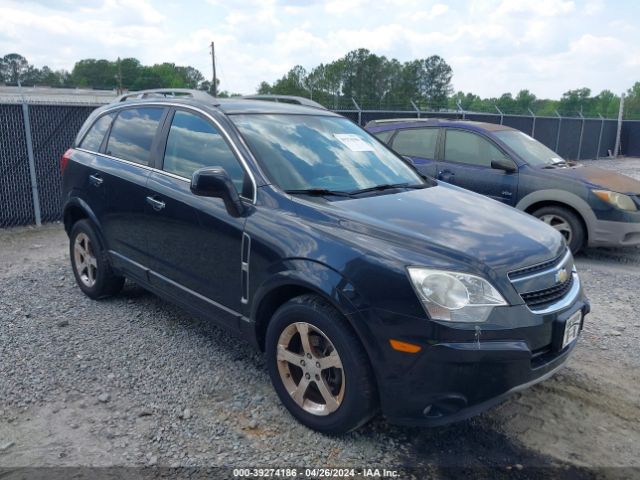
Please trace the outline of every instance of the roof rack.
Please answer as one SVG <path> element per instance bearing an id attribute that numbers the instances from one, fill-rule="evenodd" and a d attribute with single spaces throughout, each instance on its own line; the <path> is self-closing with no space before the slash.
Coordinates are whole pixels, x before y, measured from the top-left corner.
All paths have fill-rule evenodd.
<path id="1" fill-rule="evenodd" d="M 240 97 L 244 99 L 257 100 L 269 101 L 281 103 L 285 103 L 301 105 L 326 110 L 324 106 L 307 98 L 299 96 L 284 95 L 268 94 L 257 94 L 255 95 L 247 95 Z"/>
<path id="2" fill-rule="evenodd" d="M 369 126 L 384 124 L 388 123 L 405 122 L 428 122 L 437 121 L 435 122 L 444 121 L 448 122 L 461 120 L 457 118 L 432 117 L 422 118 L 410 117 L 408 118 L 400 118 L 382 119 L 372 120 L 368 122 L 365 126 L 365 128 Z"/>
<path id="3" fill-rule="evenodd" d="M 190 98 L 210 102 L 216 98 L 202 90 L 179 88 L 160 88 L 158 89 L 151 89 L 132 92 L 119 96 L 114 102 L 115 103 L 135 99 L 160 98 Z"/>

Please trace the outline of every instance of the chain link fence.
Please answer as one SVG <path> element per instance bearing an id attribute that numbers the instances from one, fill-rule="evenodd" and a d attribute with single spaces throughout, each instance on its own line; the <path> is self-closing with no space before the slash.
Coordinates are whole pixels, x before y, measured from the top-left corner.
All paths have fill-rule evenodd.
<path id="1" fill-rule="evenodd" d="M 64 152 L 73 142 L 78 131 L 85 120 L 98 105 L 8 104 L 0 104 L 0 227 L 6 227 L 35 224 L 59 220 L 61 216 L 61 178 L 59 168 L 59 160 Z"/>
<path id="2" fill-rule="evenodd" d="M 61 218 L 61 180 L 58 160 L 73 141 L 82 124 L 89 115 L 101 102 L 91 103 L 47 103 L 27 99 L 20 102 L 0 103 L 0 228 L 55 221 Z M 615 150 L 617 120 L 598 118 L 537 117 L 533 116 L 464 112 L 427 112 L 415 110 L 366 110 L 334 110 L 362 126 L 371 120 L 393 118 L 430 118 L 434 117 L 471 120 L 503 124 L 520 130 L 532 136 L 568 160 L 592 159 L 607 156 Z M 628 155 L 640 155 L 640 121 L 626 120 L 622 124 L 621 153 Z"/>

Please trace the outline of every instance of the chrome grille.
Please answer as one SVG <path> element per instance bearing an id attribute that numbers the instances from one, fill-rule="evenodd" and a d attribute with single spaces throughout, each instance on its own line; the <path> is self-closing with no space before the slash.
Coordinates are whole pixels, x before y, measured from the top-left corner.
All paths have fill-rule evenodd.
<path id="1" fill-rule="evenodd" d="M 574 280 L 573 275 L 569 275 L 569 279 L 562 283 L 546 289 L 520 294 L 522 298 L 529 308 L 538 309 L 546 307 L 554 303 L 563 297 L 571 289 Z"/>
<path id="2" fill-rule="evenodd" d="M 551 260 L 510 272 L 508 276 L 513 285 L 529 309 L 537 313 L 545 313 L 562 308 L 576 296 L 581 288 L 575 270 L 572 256 L 568 248 L 559 256 Z"/>
<path id="3" fill-rule="evenodd" d="M 554 259 L 513 271 L 508 274 L 511 281 L 516 280 L 519 278 L 525 277 L 531 274 L 539 272 L 552 267 L 563 259 L 566 255 L 566 251 L 564 251 Z"/>

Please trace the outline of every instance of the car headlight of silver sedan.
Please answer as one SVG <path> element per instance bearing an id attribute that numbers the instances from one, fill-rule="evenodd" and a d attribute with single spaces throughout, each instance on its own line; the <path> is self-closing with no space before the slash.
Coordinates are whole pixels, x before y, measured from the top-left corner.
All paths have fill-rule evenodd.
<path id="1" fill-rule="evenodd" d="M 494 307 L 507 305 L 506 301 L 493 285 L 484 278 L 470 274 L 418 267 L 407 267 L 408 274 L 416 292 L 427 312 L 432 319 L 452 322 L 485 322 Z"/>

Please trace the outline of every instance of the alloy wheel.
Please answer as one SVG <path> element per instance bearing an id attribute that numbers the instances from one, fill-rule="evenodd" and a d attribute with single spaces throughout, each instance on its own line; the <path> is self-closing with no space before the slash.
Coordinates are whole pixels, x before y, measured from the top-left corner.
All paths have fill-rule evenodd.
<path id="1" fill-rule="evenodd" d="M 97 262 L 91 241 L 87 234 L 81 232 L 75 237 L 74 248 L 74 263 L 77 274 L 81 281 L 85 286 L 90 288 L 93 287 L 96 282 L 97 272 Z"/>
<path id="2" fill-rule="evenodd" d="M 554 228 L 562 234 L 565 239 L 567 244 L 571 244 L 573 236 L 573 231 L 568 221 L 564 218 L 560 216 L 553 214 L 546 214 L 539 217 L 539 219 Z"/>
<path id="3" fill-rule="evenodd" d="M 345 388 L 345 377 L 342 362 L 338 353 L 330 340 L 320 329 L 306 322 L 296 322 L 287 326 L 279 336 L 276 355 L 280 377 L 286 389 L 298 406 L 308 413 L 319 416 L 326 416 L 336 411 L 340 406 L 344 398 Z"/>

